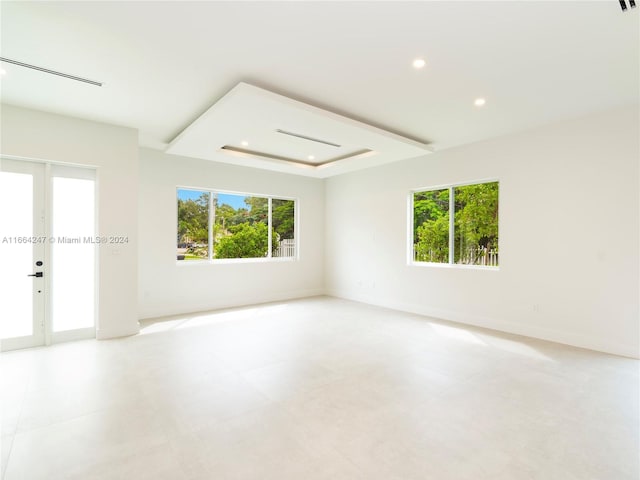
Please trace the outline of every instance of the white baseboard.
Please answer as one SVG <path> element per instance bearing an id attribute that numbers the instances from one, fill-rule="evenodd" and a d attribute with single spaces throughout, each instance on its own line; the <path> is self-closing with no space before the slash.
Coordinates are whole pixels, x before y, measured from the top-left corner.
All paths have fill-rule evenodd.
<path id="1" fill-rule="evenodd" d="M 108 339 L 124 337 L 134 335 L 139 333 L 140 329 L 140 325 L 138 321 L 137 321 L 128 328 L 124 329 L 99 329 L 101 328 L 96 329 L 96 334 L 95 336 L 97 340 L 104 340 Z"/>
<path id="2" fill-rule="evenodd" d="M 325 293 L 324 289 L 302 289 L 302 290 L 282 292 L 274 294 L 262 295 L 250 295 L 252 296 L 241 295 L 230 297 L 224 299 L 189 307 L 174 306 L 169 308 L 161 305 L 156 308 L 146 310 L 138 315 L 140 320 L 151 319 L 187 314 L 191 314 L 224 309 L 248 306 L 267 303 L 277 302 L 324 295 Z"/>
<path id="3" fill-rule="evenodd" d="M 432 308 L 426 305 L 396 302 L 386 300 L 381 298 L 353 293 L 347 293 L 330 290 L 325 295 L 360 302 L 401 311 L 472 326 L 486 328 L 512 334 L 520 335 L 553 342 L 615 355 L 637 359 L 640 358 L 640 353 L 637 346 L 630 344 L 612 344 L 580 334 L 502 321 L 461 312 Z"/>

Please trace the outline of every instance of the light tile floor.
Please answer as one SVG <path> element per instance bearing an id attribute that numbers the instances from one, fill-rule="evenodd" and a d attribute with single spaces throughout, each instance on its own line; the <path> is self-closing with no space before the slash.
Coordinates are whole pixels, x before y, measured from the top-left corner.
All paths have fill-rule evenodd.
<path id="1" fill-rule="evenodd" d="M 108 341 L 83 341 L 3 354 L 0 359 L 2 398 L 2 470 L 5 480 L 67 479 L 268 480 L 466 480 L 639 480 L 639 361 L 449 323 L 337 299 L 321 297 L 144 322 L 140 336 Z"/>

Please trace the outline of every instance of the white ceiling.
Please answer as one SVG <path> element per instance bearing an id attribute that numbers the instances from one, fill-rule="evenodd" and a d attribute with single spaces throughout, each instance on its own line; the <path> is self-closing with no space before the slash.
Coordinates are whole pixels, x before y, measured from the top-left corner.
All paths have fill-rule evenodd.
<path id="1" fill-rule="evenodd" d="M 325 178 L 329 176 L 431 153 L 431 147 L 415 141 L 245 83 L 240 83 L 224 96 L 173 140 L 166 151 L 173 154 Z"/>
<path id="2" fill-rule="evenodd" d="M 102 88 L 3 63 L 6 74 L 1 81 L 2 102 L 140 129 L 140 145 L 161 149 L 240 82 L 246 82 L 441 149 L 493 137 L 590 112 L 639 102 L 639 8 L 622 12 L 617 0 L 566 2 L 456 2 L 1 2 L 1 56 L 103 82 Z M 428 60 L 423 70 L 412 69 L 411 61 L 418 56 Z M 488 100 L 482 109 L 472 104 L 477 96 Z"/>

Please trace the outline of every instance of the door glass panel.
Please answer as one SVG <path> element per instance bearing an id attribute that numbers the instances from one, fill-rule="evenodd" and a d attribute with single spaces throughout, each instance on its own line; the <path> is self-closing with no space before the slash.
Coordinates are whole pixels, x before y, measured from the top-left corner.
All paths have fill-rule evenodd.
<path id="1" fill-rule="evenodd" d="M 0 172 L 0 266 L 0 290 L 2 297 L 0 304 L 0 338 L 4 339 L 32 335 L 33 331 L 33 278 L 26 276 L 34 271 L 33 260 L 33 176 L 29 174 L 6 172 Z"/>
<path id="2" fill-rule="evenodd" d="M 94 180 L 54 177 L 52 196 L 52 235 L 55 240 L 52 244 L 52 296 L 51 300 L 52 330 L 58 332 L 94 326 L 95 268 L 95 225 Z"/>

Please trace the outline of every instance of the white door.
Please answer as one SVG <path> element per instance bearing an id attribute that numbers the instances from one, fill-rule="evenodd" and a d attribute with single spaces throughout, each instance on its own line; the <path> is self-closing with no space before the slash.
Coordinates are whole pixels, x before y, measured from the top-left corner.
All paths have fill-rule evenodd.
<path id="1" fill-rule="evenodd" d="M 95 336 L 96 261 L 95 174 L 94 170 L 10 160 L 0 158 L 0 338 L 2 351 Z"/>
<path id="2" fill-rule="evenodd" d="M 95 337 L 96 258 L 95 183 L 95 170 L 52 165 L 50 169 L 50 238 L 50 288 L 47 329 L 51 334 L 51 342 L 55 342 Z"/>
<path id="3" fill-rule="evenodd" d="M 47 283 L 45 257 L 47 242 L 45 227 L 45 193 L 44 164 L 12 161 L 1 159 L 0 165 L 0 346 L 2 350 L 35 346 L 45 344 L 45 295 Z"/>

